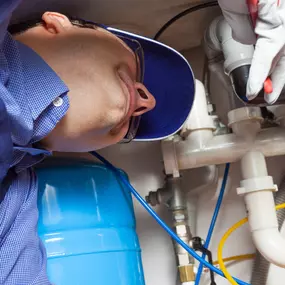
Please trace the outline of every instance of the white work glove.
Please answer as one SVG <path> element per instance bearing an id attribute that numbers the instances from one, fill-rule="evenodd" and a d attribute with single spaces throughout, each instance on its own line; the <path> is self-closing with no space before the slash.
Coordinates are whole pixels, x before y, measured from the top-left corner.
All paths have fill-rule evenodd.
<path id="1" fill-rule="evenodd" d="M 272 105 L 277 100 L 285 84 L 285 0 L 258 0 L 258 16 L 255 31 L 253 31 L 251 19 L 248 11 L 247 0 L 218 0 L 223 12 L 225 18 L 233 30 L 233 38 L 238 41 L 244 44 L 256 44 L 248 81 L 247 86 L 247 97 L 250 101 L 255 98 L 263 87 L 264 80 L 270 75 L 273 85 L 273 92 L 269 94 L 265 94 L 265 101 Z M 280 2 L 278 7 L 278 1 Z"/>

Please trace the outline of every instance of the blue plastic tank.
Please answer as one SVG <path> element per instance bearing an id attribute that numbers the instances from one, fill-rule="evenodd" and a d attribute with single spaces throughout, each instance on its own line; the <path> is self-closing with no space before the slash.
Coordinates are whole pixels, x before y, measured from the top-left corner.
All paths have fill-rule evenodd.
<path id="1" fill-rule="evenodd" d="M 135 220 L 132 200 L 128 190 L 123 187 L 112 172 L 103 165 L 79 161 L 62 161 L 56 160 L 37 168 L 39 191 L 38 201 L 39 217 L 38 232 L 46 248 L 48 260 L 47 268 L 49 278 L 52 284 L 61 285 L 145 285 L 144 279 L 139 241 L 135 229 Z"/>

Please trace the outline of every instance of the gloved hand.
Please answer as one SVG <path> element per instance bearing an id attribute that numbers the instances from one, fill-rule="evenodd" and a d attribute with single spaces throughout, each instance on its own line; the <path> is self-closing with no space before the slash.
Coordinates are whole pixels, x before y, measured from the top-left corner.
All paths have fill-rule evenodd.
<path id="1" fill-rule="evenodd" d="M 247 4 L 247 0 L 218 0 L 223 12 L 225 18 L 233 30 L 233 38 L 238 41 L 244 44 L 256 44 L 248 81 L 247 86 L 247 98 L 250 100 L 254 99 L 260 91 L 266 78 L 270 75 L 273 85 L 273 92 L 269 94 L 265 94 L 265 101 L 272 105 L 277 100 L 285 84 L 285 0 L 258 0 L 258 15 L 255 30 L 253 28 Z"/>

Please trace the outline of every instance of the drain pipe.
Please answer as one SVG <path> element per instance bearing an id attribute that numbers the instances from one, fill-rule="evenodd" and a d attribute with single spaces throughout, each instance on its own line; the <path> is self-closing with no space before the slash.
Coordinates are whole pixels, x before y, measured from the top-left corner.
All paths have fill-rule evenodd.
<path id="1" fill-rule="evenodd" d="M 162 142 L 162 150 L 164 161 L 164 165 L 166 174 L 173 174 L 173 162 L 169 155 L 169 149 L 174 153 L 171 157 L 175 157 L 175 162 L 177 170 L 197 168 L 210 165 L 215 165 L 235 162 L 240 160 L 248 151 L 257 151 L 262 153 L 266 157 L 280 156 L 285 154 L 285 135 L 284 128 L 280 127 L 273 127 L 271 128 L 260 130 L 254 139 L 250 143 L 242 137 L 238 136 L 236 133 L 216 136 L 207 138 L 203 137 L 203 141 L 195 142 L 190 132 L 189 139 L 183 140 L 178 137 L 172 140 L 166 140 Z M 261 113 L 260 108 L 256 107 L 244 107 L 231 111 L 229 114 L 233 112 L 238 112 L 239 120 L 245 122 L 239 125 L 240 131 L 247 131 L 247 120 L 258 122 L 263 120 Z M 230 124 L 233 129 L 234 119 Z"/>
<path id="2" fill-rule="evenodd" d="M 209 61 L 209 69 L 216 73 L 219 79 L 227 89 L 230 92 L 234 91 L 239 98 L 243 100 L 246 93 L 246 86 L 255 46 L 242 44 L 233 39 L 232 34 L 232 29 L 222 15 L 213 20 L 204 35 L 204 49 Z M 223 73 L 220 69 L 221 62 L 223 62 L 224 68 Z M 226 77 L 225 74 L 231 79 L 231 87 Z M 234 107 L 235 103 L 231 97 L 231 103 Z M 221 59 L 221 54 L 223 55 Z"/>
<path id="3" fill-rule="evenodd" d="M 277 190 L 277 186 L 273 182 L 273 178 L 268 174 L 265 157 L 263 153 L 253 148 L 244 154 L 241 160 L 241 167 L 243 179 L 240 186 L 237 190 L 238 195 L 244 196 L 245 205 L 247 209 L 249 226 L 252 234 L 253 241 L 258 251 L 270 262 L 281 267 L 285 267 L 285 241 L 281 235 L 278 228 L 278 222 L 275 207 L 274 194 Z M 257 138 L 261 128 L 261 120 L 257 120 L 258 116 L 253 116 L 246 118 L 246 113 L 239 110 L 234 110 L 229 114 L 229 118 L 232 123 L 232 129 L 237 136 L 242 138 L 251 146 Z"/>
<path id="4" fill-rule="evenodd" d="M 268 274 L 270 266 L 270 263 L 258 252 L 257 251 L 256 256 L 254 261 L 253 272 L 252 270 L 251 280 L 250 284 L 255 285 L 265 285 L 267 284 Z M 285 181 L 284 177 L 281 184 L 280 184 L 278 192 L 275 193 L 275 204 L 279 204 L 284 203 L 285 199 Z M 277 216 L 279 227 L 279 231 L 280 231 L 282 227 L 285 220 L 285 209 L 281 209 L 277 212 Z"/>
<path id="5" fill-rule="evenodd" d="M 206 92 L 203 83 L 196 79 L 195 84 L 195 96 L 192 108 L 189 117 L 182 128 L 181 135 L 184 138 L 192 144 L 194 144 L 199 147 L 201 147 L 209 140 L 213 138 L 213 132 L 216 128 L 214 124 L 213 118 L 208 112 L 208 106 L 206 98 Z"/>
<path id="6" fill-rule="evenodd" d="M 204 38 L 204 49 L 209 61 L 214 61 L 219 58 L 220 53 L 222 52 L 224 57 L 224 70 L 226 74 L 231 76 L 236 72 L 243 66 L 250 66 L 252 59 L 254 51 L 253 45 L 248 45 L 242 44 L 233 39 L 232 34 L 232 29 L 223 16 L 219 16 L 213 20 L 208 28 L 205 33 Z"/>
<path id="7" fill-rule="evenodd" d="M 239 195 L 243 195 L 248 213 L 248 220 L 254 243 L 259 252 L 269 261 L 277 266 L 285 268 L 285 242 L 278 229 L 278 225 L 273 194 L 277 190 L 277 186 L 273 184 L 273 180 L 271 176 L 268 175 L 265 158 L 262 153 L 253 151 L 248 153 L 242 158 L 241 163 L 242 174 L 244 179 L 241 183 L 241 187 L 237 189 Z"/>

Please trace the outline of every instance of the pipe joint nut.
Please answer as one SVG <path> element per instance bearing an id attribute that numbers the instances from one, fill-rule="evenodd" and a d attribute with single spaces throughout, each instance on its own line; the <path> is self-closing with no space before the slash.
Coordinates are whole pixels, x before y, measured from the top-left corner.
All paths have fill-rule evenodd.
<path id="1" fill-rule="evenodd" d="M 183 282 L 181 283 L 195 281 L 194 265 L 192 264 L 187 264 L 189 265 L 179 266 L 180 281 Z"/>
<path id="2" fill-rule="evenodd" d="M 180 225 L 176 225 L 175 227 L 175 231 L 177 234 L 177 235 L 182 237 L 184 236 L 188 236 L 189 232 L 189 227 L 186 225 L 182 225 L 182 224 Z"/>
<path id="3" fill-rule="evenodd" d="M 181 253 L 177 254 L 177 259 L 178 263 L 180 266 L 184 266 L 187 265 L 193 261 L 192 259 L 187 252 L 185 253 Z"/>
<path id="4" fill-rule="evenodd" d="M 265 176 L 261 177 L 256 177 L 249 179 L 248 179 L 241 181 L 241 187 L 238 187 L 237 190 L 237 194 L 240 195 L 244 195 L 252 192 L 263 191 L 269 191 L 276 192 L 278 191 L 278 187 L 273 182 L 273 180 L 271 176 Z"/>

